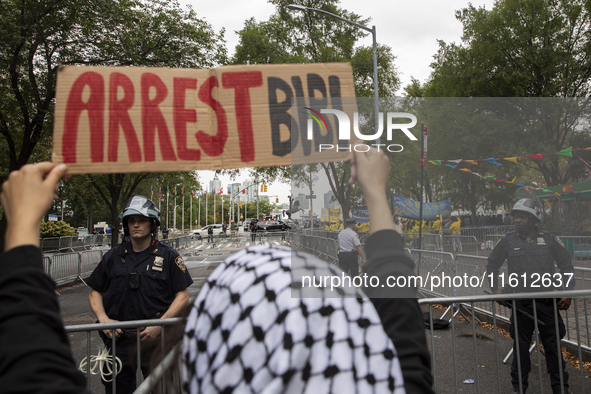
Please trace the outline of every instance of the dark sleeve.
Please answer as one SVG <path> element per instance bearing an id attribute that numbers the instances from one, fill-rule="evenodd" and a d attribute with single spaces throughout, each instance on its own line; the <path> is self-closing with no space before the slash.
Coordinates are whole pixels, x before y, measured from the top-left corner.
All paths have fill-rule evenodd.
<path id="1" fill-rule="evenodd" d="M 43 258 L 40 249 L 32 245 L 17 247 L 0 256 L 0 387 L 15 392 L 46 393 L 85 393 L 85 376 L 77 370 L 62 322 L 54 282 L 43 272 Z"/>
<path id="2" fill-rule="evenodd" d="M 501 238 L 501 239 L 493 249 L 487 260 L 486 271 L 487 278 L 489 278 L 489 284 L 492 291 L 498 290 L 499 273 L 499 269 L 505 261 L 507 256 L 507 249 L 508 241 L 506 236 Z M 491 276 L 488 276 L 492 274 L 492 281 L 490 280 Z"/>
<path id="3" fill-rule="evenodd" d="M 432 386 L 433 379 L 430 368 L 431 362 L 426 340 L 423 318 L 416 296 L 416 288 L 409 288 L 400 293 L 393 294 L 387 287 L 366 288 L 365 293 L 369 296 L 379 315 L 386 333 L 394 343 L 399 359 L 407 393 L 434 393 Z M 402 238 L 395 230 L 383 230 L 370 235 L 365 244 L 367 262 L 363 267 L 364 272 L 369 276 L 380 276 L 380 283 L 385 283 L 388 276 L 405 276 L 414 275 L 414 262 L 404 251 Z M 394 294 L 399 298 L 391 298 Z"/>
<path id="4" fill-rule="evenodd" d="M 573 268 L 571 256 L 561 240 L 560 240 L 555 236 L 551 234 L 550 249 L 553 257 L 558 267 L 563 275 L 563 283 L 567 290 L 574 290 L 575 284 L 574 268 Z M 564 275 L 567 273 L 573 273 L 573 275 Z"/>

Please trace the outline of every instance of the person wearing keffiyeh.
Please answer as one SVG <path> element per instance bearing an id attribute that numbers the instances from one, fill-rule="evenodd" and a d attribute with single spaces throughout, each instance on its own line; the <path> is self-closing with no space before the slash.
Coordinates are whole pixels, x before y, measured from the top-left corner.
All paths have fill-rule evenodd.
<path id="1" fill-rule="evenodd" d="M 182 350 L 182 388 L 189 393 L 432 393 L 430 363 L 421 314 L 416 298 L 416 288 L 398 290 L 375 288 L 364 289 L 370 299 L 355 287 L 340 286 L 330 289 L 330 283 L 318 286 L 324 278 L 343 275 L 342 270 L 313 256 L 283 247 L 273 246 L 258 246 L 245 249 L 224 261 L 210 276 L 193 305 L 185 329 Z M 385 193 L 389 164 L 383 153 L 373 150 L 355 155 L 350 183 L 359 183 L 366 197 L 372 229 L 366 244 L 368 262 L 363 268 L 365 274 L 378 276 L 383 280 L 390 275 L 413 275 L 414 262 L 404 253 L 402 237 L 395 231 L 390 215 L 383 214 L 388 208 Z"/>
<path id="2" fill-rule="evenodd" d="M 340 269 L 305 253 L 278 246 L 256 246 L 244 250 L 229 258 L 212 273 L 193 305 L 184 330 L 181 358 L 182 386 L 186 393 L 398 393 L 433 393 L 429 358 L 421 314 L 415 295 L 416 289 L 408 288 L 397 294 L 386 288 L 367 288 L 362 290 L 349 286 L 305 286 L 305 275 L 317 284 L 320 278 L 342 275 Z M 0 367 L 0 385 L 13 391 L 55 393 L 85 393 L 84 377 L 76 368 L 61 320 L 53 282 L 43 271 L 42 255 L 39 246 L 39 222 L 51 203 L 53 192 L 67 168 L 48 163 L 26 166 L 13 173 L 3 185 L 1 198 L 8 221 L 4 254 L 0 256 L 0 348 L 4 362 Z M 367 262 L 362 269 L 367 276 L 413 275 L 413 263 L 403 250 L 403 239 L 394 230 L 385 195 L 389 166 L 387 158 L 373 148 L 368 152 L 356 153 L 352 163 L 350 183 L 356 183 L 362 187 L 368 207 L 372 233 L 365 243 Z"/>

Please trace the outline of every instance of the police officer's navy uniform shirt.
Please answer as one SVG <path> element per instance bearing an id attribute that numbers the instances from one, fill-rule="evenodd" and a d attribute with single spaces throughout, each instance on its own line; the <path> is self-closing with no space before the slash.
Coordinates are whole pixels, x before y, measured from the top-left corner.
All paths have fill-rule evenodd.
<path id="1" fill-rule="evenodd" d="M 92 288 L 102 294 L 103 305 L 108 318 L 121 321 L 154 318 L 166 312 L 173 301 L 177 293 L 187 288 L 193 281 L 185 265 L 182 257 L 171 247 L 158 241 L 145 251 L 136 254 L 132 248 L 131 242 L 126 242 L 119 245 L 107 252 L 86 283 Z M 139 289 L 130 289 L 128 274 L 137 273 L 141 276 Z"/>
<path id="2" fill-rule="evenodd" d="M 554 260 L 562 274 L 562 282 L 565 286 L 570 277 L 563 274 L 574 272 L 570 255 L 559 238 L 545 230 L 537 230 L 534 238 L 527 240 L 515 231 L 507 233 L 496 245 L 488 258 L 487 268 L 487 275 L 492 273 L 494 279 L 491 288 L 494 292 L 499 286 L 499 269 L 507 259 L 507 272 L 504 276 L 504 282 L 505 288 L 515 291 L 521 291 L 536 292 L 558 290 L 556 286 L 545 287 L 541 278 L 544 274 L 551 279 L 552 285 L 556 285 L 559 281 L 555 276 Z M 573 290 L 575 283 L 574 275 L 565 289 Z M 511 286 L 508 279 L 511 274 L 517 281 L 517 286 Z M 526 284 L 521 275 L 526 274 Z M 532 273 L 538 273 L 541 280 L 536 280 L 539 276 Z"/>
<path id="3" fill-rule="evenodd" d="M 350 228 L 346 228 L 346 229 L 340 232 L 338 236 L 339 248 L 340 252 L 351 252 L 356 250 L 356 246 L 360 245 L 359 239 L 356 233 Z"/>

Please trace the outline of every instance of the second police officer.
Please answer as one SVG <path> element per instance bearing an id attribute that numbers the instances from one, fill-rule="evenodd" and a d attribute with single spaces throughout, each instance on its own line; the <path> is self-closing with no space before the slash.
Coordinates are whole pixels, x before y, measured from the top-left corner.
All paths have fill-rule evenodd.
<path id="1" fill-rule="evenodd" d="M 339 233 L 338 237 L 339 251 L 338 256 L 339 266 L 347 275 L 354 276 L 359 275 L 358 254 L 362 259 L 362 264 L 365 264 L 365 259 L 359 239 L 358 235 L 353 229 L 357 221 L 353 218 L 349 218 L 345 220 L 345 229 Z"/>
<path id="2" fill-rule="evenodd" d="M 524 198 L 517 201 L 512 210 L 517 231 L 509 232 L 496 245 L 488 258 L 487 275 L 492 278 L 491 289 L 495 294 L 549 291 L 564 289 L 574 290 L 574 281 L 572 259 L 561 240 L 549 232 L 538 228 L 542 215 L 541 203 L 535 198 Z M 555 325 L 557 319 L 560 339 L 565 336 L 565 326 L 558 310 L 566 310 L 570 306 L 571 298 L 562 298 L 555 301 L 550 299 L 515 300 L 517 323 L 512 314 L 510 330 L 511 337 L 515 340 L 515 331 L 517 330 L 518 343 L 514 341 L 513 352 L 513 361 L 511 367 L 511 381 L 515 392 L 520 392 L 520 379 L 522 393 L 528 388 L 528 375 L 531 370 L 531 364 L 529 350 L 535 326 L 533 308 L 535 303 L 539 334 L 544 347 L 547 371 L 550 376 L 553 393 L 561 393 L 561 370 L 564 393 L 568 392 L 568 373 L 565 369 L 566 366 L 558 347 Z M 499 269 L 507 260 L 507 272 L 503 277 L 499 275 Z M 555 273 L 554 261 L 559 266 L 561 273 Z M 499 288 L 499 281 L 504 282 L 505 289 Z"/>
<path id="3" fill-rule="evenodd" d="M 178 316 L 189 302 L 188 288 L 193 282 L 182 257 L 171 247 L 156 240 L 160 219 L 160 213 L 152 201 L 142 196 L 132 196 L 125 205 L 121 212 L 120 218 L 123 223 L 124 233 L 130 240 L 115 247 L 106 253 L 86 283 L 92 288 L 89 297 L 90 306 L 100 323 L 146 319 L 169 318 Z M 132 393 L 136 387 L 136 374 L 130 363 L 134 358 L 130 353 L 134 350 L 137 339 L 135 330 L 129 331 L 116 329 L 116 355 L 122 362 L 123 368 L 117 376 L 117 393 Z M 157 326 L 143 328 L 140 334 L 142 345 L 147 344 L 160 336 L 161 328 Z M 112 329 L 99 332 L 111 354 L 112 338 Z M 142 373 L 147 376 L 150 353 L 142 350 Z M 106 393 L 112 393 L 112 383 L 102 380 Z"/>

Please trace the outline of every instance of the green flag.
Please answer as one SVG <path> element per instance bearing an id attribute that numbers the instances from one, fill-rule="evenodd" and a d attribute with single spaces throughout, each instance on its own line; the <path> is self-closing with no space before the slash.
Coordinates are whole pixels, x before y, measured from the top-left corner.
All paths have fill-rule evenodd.
<path id="1" fill-rule="evenodd" d="M 572 157 L 572 145 L 571 147 L 564 149 L 556 153 L 556 154 L 568 157 Z"/>

